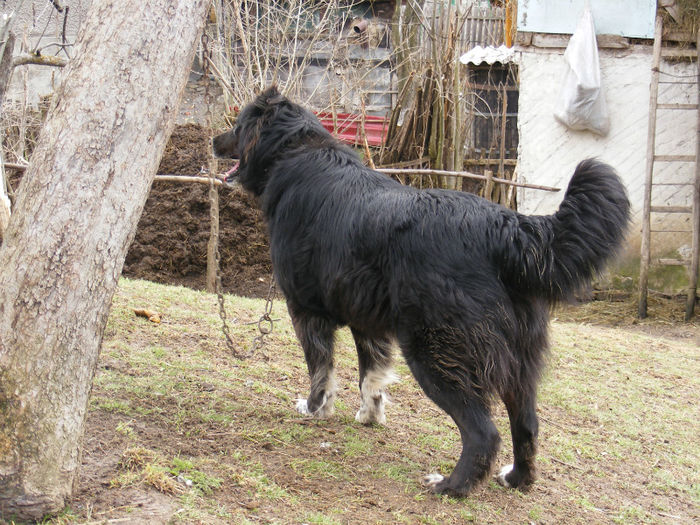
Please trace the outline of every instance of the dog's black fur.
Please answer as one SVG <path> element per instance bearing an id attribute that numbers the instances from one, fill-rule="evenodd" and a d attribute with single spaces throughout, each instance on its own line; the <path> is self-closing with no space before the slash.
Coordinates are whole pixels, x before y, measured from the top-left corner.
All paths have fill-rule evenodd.
<path id="1" fill-rule="evenodd" d="M 396 340 L 411 370 L 426 394 L 453 418 L 461 433 L 463 451 L 451 476 L 431 478 L 434 491 L 464 496 L 489 473 L 501 439 L 490 417 L 491 395 L 499 395 L 507 407 L 513 441 L 514 465 L 499 478 L 506 486 L 523 487 L 534 481 L 538 424 L 535 406 L 536 389 L 546 352 L 549 309 L 554 302 L 568 298 L 611 258 L 622 243 L 629 218 L 629 202 L 623 185 L 611 167 L 591 159 L 578 164 L 559 210 L 551 216 L 525 216 L 468 193 L 439 190 L 416 190 L 364 166 L 353 151 L 330 136 L 311 112 L 287 100 L 273 86 L 241 111 L 234 129 L 213 139 L 216 155 L 241 159 L 236 175 L 242 186 L 260 198 L 269 229 L 273 267 L 304 351 L 311 378 L 310 396 L 301 408 L 314 415 L 329 415 L 335 395 L 333 376 L 333 336 L 339 326 L 350 325 L 359 355 L 361 389 L 367 374 L 389 368 L 391 342 Z M 380 405 L 383 383 L 366 400 Z"/>

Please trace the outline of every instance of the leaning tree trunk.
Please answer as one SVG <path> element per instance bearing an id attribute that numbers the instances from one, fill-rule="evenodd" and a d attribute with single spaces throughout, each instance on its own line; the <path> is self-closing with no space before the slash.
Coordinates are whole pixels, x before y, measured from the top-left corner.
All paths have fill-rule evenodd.
<path id="1" fill-rule="evenodd" d="M 66 71 L 19 192 L 19 197 L 0 251 L 0 516 L 30 519 L 61 509 L 72 491 L 81 458 L 80 450 L 88 399 L 111 299 L 161 155 L 170 133 L 210 0 L 113 0 L 93 3 L 78 39 L 74 56 Z"/>

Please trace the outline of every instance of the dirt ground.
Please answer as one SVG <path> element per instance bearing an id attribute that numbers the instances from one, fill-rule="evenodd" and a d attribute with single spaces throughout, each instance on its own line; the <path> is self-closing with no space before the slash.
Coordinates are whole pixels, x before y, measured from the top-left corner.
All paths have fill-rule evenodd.
<path id="1" fill-rule="evenodd" d="M 633 301 L 596 301 L 585 306 L 560 308 L 553 313 L 553 354 L 540 394 L 540 479 L 528 492 L 506 490 L 489 480 L 465 500 L 433 496 L 419 481 L 424 472 L 450 472 L 459 449 L 458 434 L 451 421 L 424 396 L 400 359 L 396 366 L 400 382 L 392 386 L 387 427 L 366 427 L 353 422 L 358 403 L 356 357 L 349 334 L 338 334 L 337 355 L 339 398 L 336 415 L 328 420 L 307 420 L 295 413 L 293 402 L 309 388 L 304 362 L 282 304 L 276 303 L 274 315 L 280 318 L 264 349 L 241 361 L 231 357 L 221 339 L 211 294 L 195 294 L 189 290 L 124 280 L 116 293 L 92 393 L 78 487 L 65 512 L 49 523 L 60 525 L 84 523 L 291 524 L 347 525 L 386 524 L 483 524 L 693 523 L 699 516 L 694 500 L 697 452 L 693 450 L 696 406 L 698 322 L 681 323 L 682 302 L 654 298 L 648 321 L 635 322 Z M 245 351 L 256 331 L 254 323 L 262 311 L 262 301 L 229 297 L 233 338 L 238 348 Z M 494 406 L 495 421 L 504 440 L 497 464 L 510 463 L 507 416 L 501 405 Z M 159 325 L 134 317 L 132 307 L 145 305 L 165 314 Z"/>
<path id="2" fill-rule="evenodd" d="M 123 272 L 123 276 L 149 280 L 165 284 L 182 285 L 197 289 L 205 288 L 207 249 L 210 227 L 208 185 L 204 184 L 154 181 L 140 221 L 135 239 L 127 254 Z M 268 291 L 271 268 L 266 230 L 262 216 L 253 198 L 241 189 L 222 188 L 219 193 L 220 205 L 220 268 L 223 290 L 228 293 L 254 297 L 264 297 Z M 211 136 L 209 130 L 195 124 L 184 124 L 176 127 L 166 147 L 158 173 L 190 176 L 198 174 L 203 166 L 207 166 L 207 142 Z M 225 170 L 226 164 L 220 161 L 220 171 Z"/>

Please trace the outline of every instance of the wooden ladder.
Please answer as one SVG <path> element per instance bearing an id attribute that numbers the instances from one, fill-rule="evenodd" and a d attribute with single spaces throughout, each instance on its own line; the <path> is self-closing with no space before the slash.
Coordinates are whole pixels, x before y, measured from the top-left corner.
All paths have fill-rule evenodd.
<path id="1" fill-rule="evenodd" d="M 693 315 L 696 302 L 700 240 L 700 62 L 697 57 L 700 46 L 700 30 L 697 34 L 696 49 L 663 48 L 662 44 L 663 24 L 661 16 L 656 16 L 652 73 L 650 92 L 650 104 L 648 129 L 645 186 L 643 208 L 638 312 L 640 319 L 647 316 L 648 277 L 651 263 L 651 247 L 652 233 L 665 235 L 692 232 L 691 253 L 689 257 L 680 259 L 657 259 L 654 263 L 661 265 L 681 265 L 686 267 L 688 275 L 687 297 L 685 319 L 689 320 Z M 671 111 L 694 110 L 697 114 L 696 151 L 694 155 L 661 155 L 656 153 L 656 132 L 657 114 L 658 110 Z M 682 81 L 672 82 L 660 82 L 661 57 L 694 57 L 698 66 L 697 79 L 686 83 L 695 84 L 699 94 L 696 103 L 658 103 L 659 83 L 682 83 Z M 659 163 L 694 163 L 694 172 L 687 182 L 664 183 L 654 182 L 654 167 Z M 671 186 L 684 187 L 692 192 L 691 206 L 675 206 L 657 205 L 652 202 L 653 191 L 660 186 Z M 690 216 L 690 230 L 657 229 L 652 230 L 652 214 L 685 214 Z"/>

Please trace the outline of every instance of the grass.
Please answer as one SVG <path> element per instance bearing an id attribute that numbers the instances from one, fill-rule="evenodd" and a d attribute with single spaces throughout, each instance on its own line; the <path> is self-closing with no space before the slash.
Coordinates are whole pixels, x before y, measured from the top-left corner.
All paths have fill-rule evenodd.
<path id="1" fill-rule="evenodd" d="M 424 396 L 399 357 L 396 368 L 401 381 L 391 386 L 386 427 L 364 427 L 353 422 L 359 403 L 356 356 L 349 331 L 340 331 L 337 338 L 339 397 L 334 418 L 323 421 L 302 419 L 294 410 L 294 400 L 307 394 L 308 382 L 304 360 L 281 300 L 274 305 L 275 329 L 264 348 L 245 361 L 230 356 L 223 341 L 215 296 L 193 290 L 123 279 L 115 295 L 89 409 L 81 485 L 69 507 L 51 523 L 81 523 L 95 516 L 150 521 L 156 507 L 165 521 L 176 523 L 602 523 L 676 523 L 697 521 L 700 502 L 697 393 L 700 388 L 700 358 L 695 340 L 666 336 L 660 328 L 651 335 L 636 327 L 610 328 L 587 323 L 554 321 L 552 327 L 552 356 L 538 396 L 541 425 L 538 481 L 529 492 L 510 491 L 489 481 L 464 500 L 432 496 L 419 482 L 425 472 L 451 472 L 461 446 L 455 425 Z M 250 352 L 256 332 L 255 323 L 264 309 L 263 301 L 227 296 L 226 301 L 232 336 L 241 353 Z M 494 404 L 494 418 L 504 441 L 497 464 L 510 463 L 508 418 L 500 404 Z M 163 321 L 158 325 L 132 314 L 134 307 L 160 311 Z M 142 506 L 123 504 L 138 499 Z"/>

